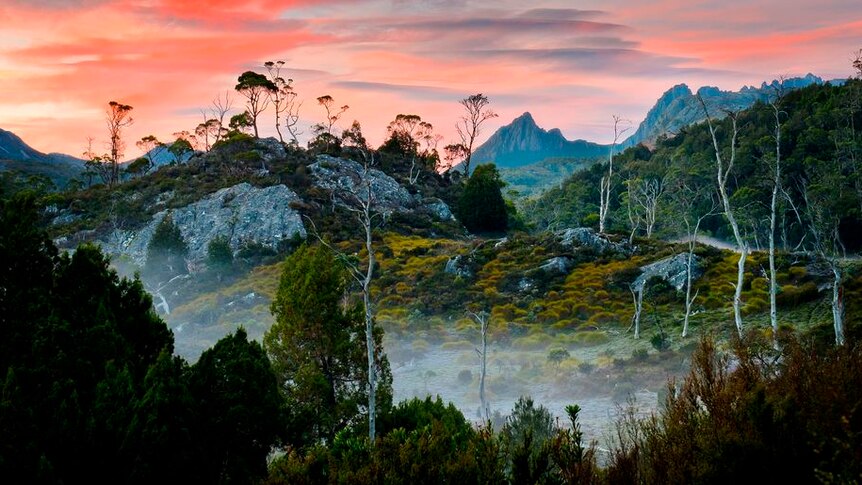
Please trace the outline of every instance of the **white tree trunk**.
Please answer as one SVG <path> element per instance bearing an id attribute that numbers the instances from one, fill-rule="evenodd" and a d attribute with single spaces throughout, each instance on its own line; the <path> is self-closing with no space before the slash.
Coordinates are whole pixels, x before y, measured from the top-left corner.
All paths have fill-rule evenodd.
<path id="1" fill-rule="evenodd" d="M 364 204 L 360 219 L 364 228 L 366 239 L 365 243 L 368 256 L 368 262 L 365 277 L 362 284 L 363 300 L 365 307 L 367 357 L 368 363 L 368 400 L 369 422 L 369 438 L 372 446 L 375 442 L 376 430 L 376 377 L 375 354 L 373 332 L 373 314 L 370 293 L 370 287 L 373 276 L 373 271 L 375 263 L 375 255 L 372 243 L 373 217 L 372 210 L 372 189 L 368 180 L 368 196 Z"/>
<path id="2" fill-rule="evenodd" d="M 777 273 L 775 259 L 775 239 L 777 216 L 777 203 L 779 190 L 781 182 L 781 152 L 780 148 L 781 140 L 781 123 L 780 117 L 781 113 L 778 106 L 781 94 L 780 92 L 778 101 L 771 103 L 775 119 L 776 160 L 773 175 L 774 174 L 772 195 L 770 209 L 769 259 L 770 281 L 769 296 L 770 294 L 770 319 L 773 335 L 773 347 L 777 350 L 779 349 L 778 336 L 777 297 Z"/>
<path id="3" fill-rule="evenodd" d="M 833 315 L 833 322 L 836 345 L 844 345 L 845 341 L 844 332 L 844 310 L 842 286 L 841 287 L 842 278 L 842 274 L 839 266 L 837 260 L 831 260 L 830 265 L 834 276 L 833 283 L 832 311 Z"/>
<path id="4" fill-rule="evenodd" d="M 620 129 L 620 123 L 624 121 L 620 116 L 613 116 L 614 124 L 614 138 L 610 149 L 608 162 L 608 174 L 600 181 L 600 202 L 599 225 L 599 232 L 604 233 L 606 229 L 606 221 L 609 210 L 609 203 L 611 194 L 613 174 L 613 162 L 614 154 L 619 139 L 629 128 Z"/>
<path id="5" fill-rule="evenodd" d="M 743 324 L 741 312 L 741 295 L 744 279 L 745 262 L 749 249 L 741 234 L 738 224 L 734 216 L 729 200 L 726 183 L 735 161 L 736 151 L 736 142 L 738 134 L 738 127 L 735 113 L 727 113 L 732 122 L 731 157 L 725 170 L 715 129 L 705 104 L 702 98 L 698 98 L 707 116 L 707 121 L 713 144 L 715 155 L 717 171 L 717 182 L 725 216 L 733 231 L 739 253 L 738 266 L 738 273 L 733 302 L 733 310 L 735 323 L 739 337 L 743 337 Z"/>
<path id="6" fill-rule="evenodd" d="M 639 288 L 631 287 L 630 290 L 632 294 L 635 307 L 635 311 L 633 316 L 634 338 L 639 340 L 640 336 L 640 319 L 642 311 L 643 294 L 645 290 L 645 284 Z"/>
<path id="7" fill-rule="evenodd" d="M 479 392 L 481 413 L 486 421 L 490 420 L 490 411 L 488 402 L 485 393 L 485 386 L 487 370 L 487 334 L 489 326 L 489 315 L 483 311 L 478 313 L 468 312 L 480 325 L 482 344 L 481 352 L 477 349 L 480 359 L 480 375 Z"/>

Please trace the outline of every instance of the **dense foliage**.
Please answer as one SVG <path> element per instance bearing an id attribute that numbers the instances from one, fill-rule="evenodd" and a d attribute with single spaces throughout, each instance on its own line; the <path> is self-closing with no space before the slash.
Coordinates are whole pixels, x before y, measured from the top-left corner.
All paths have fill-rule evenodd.
<path id="1" fill-rule="evenodd" d="M 508 216 L 506 204 L 502 196 L 501 190 L 504 185 L 500 178 L 499 173 L 493 164 L 484 164 L 476 167 L 467 181 L 458 200 L 457 211 L 460 220 L 468 230 L 475 233 L 506 232 L 508 221 Z"/>
<path id="2" fill-rule="evenodd" d="M 19 197 L 0 202 L 0 253 L 6 263 L 0 266 L 0 371 L 2 378 L 0 405 L 0 474 L 15 483 L 146 483 L 167 477 L 184 482 L 250 481 L 264 472 L 265 457 L 276 436 L 280 414 L 276 382 L 259 344 L 248 342 L 243 331 L 227 337 L 192 367 L 173 354 L 173 335 L 152 310 L 152 303 L 139 280 L 120 279 L 96 247 L 82 244 L 73 255 L 61 255 L 34 222 L 37 218 L 32 199 Z"/>
<path id="3" fill-rule="evenodd" d="M 366 353 L 364 310 L 360 302 L 346 305 L 348 283 L 346 270 L 326 247 L 303 245 L 285 261 L 278 292 L 271 306 L 276 321 L 263 338 L 283 391 L 289 412 L 290 443 L 299 447 L 323 441 L 332 441 L 338 432 L 359 422 L 362 410 L 367 406 L 366 388 L 368 371 Z M 375 335 L 378 408 L 384 412 L 391 404 L 391 375 L 386 357 L 382 350 L 382 334 L 379 330 Z"/>

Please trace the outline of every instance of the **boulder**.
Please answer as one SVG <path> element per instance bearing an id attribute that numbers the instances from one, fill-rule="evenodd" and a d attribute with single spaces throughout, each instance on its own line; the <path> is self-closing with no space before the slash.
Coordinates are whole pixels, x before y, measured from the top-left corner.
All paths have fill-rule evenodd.
<path id="1" fill-rule="evenodd" d="M 548 273 L 555 274 L 568 274 L 574 265 L 573 259 L 563 256 L 558 256 L 547 260 L 538 268 Z"/>
<path id="2" fill-rule="evenodd" d="M 686 265 L 688 253 L 681 253 L 655 262 L 640 268 L 642 272 L 635 280 L 632 284 L 633 288 L 637 291 L 642 290 L 647 281 L 654 277 L 658 277 L 666 281 L 678 290 L 684 289 L 686 281 Z M 703 269 L 700 263 L 700 258 L 695 255 L 692 262 L 692 277 L 694 281 L 702 275 Z"/>
<path id="3" fill-rule="evenodd" d="M 617 252 L 625 254 L 630 254 L 633 249 L 625 242 L 614 242 L 609 239 L 604 234 L 598 234 L 594 229 L 581 227 L 582 228 L 570 228 L 556 232 L 556 235 L 562 245 L 573 248 L 578 247 L 582 247 L 591 249 L 600 254 L 608 252 Z"/>

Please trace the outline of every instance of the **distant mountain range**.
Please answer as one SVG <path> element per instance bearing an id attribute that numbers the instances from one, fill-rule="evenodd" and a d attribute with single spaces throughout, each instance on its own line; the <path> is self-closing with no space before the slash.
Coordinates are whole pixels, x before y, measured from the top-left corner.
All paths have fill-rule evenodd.
<path id="1" fill-rule="evenodd" d="M 84 161 L 68 155 L 56 153 L 44 154 L 27 145 L 21 138 L 11 132 L 0 129 L 0 171 L 15 171 L 25 175 L 45 175 L 56 185 L 62 187 L 72 178 L 80 175 L 84 168 Z"/>
<path id="2" fill-rule="evenodd" d="M 677 134 L 683 127 L 706 120 L 703 109 L 696 96 L 701 95 L 714 117 L 719 118 L 724 116 L 723 110 L 738 111 L 752 106 L 758 101 L 767 101 L 775 94 L 780 86 L 778 80 L 771 83 L 762 83 L 760 87 L 746 86 L 738 91 L 722 91 L 716 87 L 707 86 L 699 88 L 695 94 L 686 84 L 676 85 L 664 93 L 649 111 L 634 133 L 621 144 L 624 148 L 641 143 L 652 145 L 659 136 Z M 788 90 L 800 89 L 815 84 L 823 84 L 824 80 L 810 73 L 803 77 L 785 79 L 783 89 Z M 843 84 L 844 80 L 831 80 L 832 85 Z"/>
<path id="3" fill-rule="evenodd" d="M 590 159 L 608 156 L 609 146 L 578 139 L 573 141 L 566 140 L 559 129 L 544 130 L 537 125 L 531 114 L 527 112 L 516 118 L 509 124 L 500 128 L 484 143 L 474 151 L 473 164 L 493 162 L 500 168 L 515 168 L 552 158 L 575 159 Z M 673 135 L 684 127 L 705 120 L 704 114 L 696 96 L 686 84 L 680 84 L 671 88 L 660 97 L 633 134 L 619 144 L 621 149 L 641 143 L 651 144 L 660 136 L 666 134 Z M 756 87 L 747 86 L 738 91 L 722 91 L 716 87 L 701 87 L 697 92 L 713 110 L 712 115 L 717 118 L 724 116 L 720 109 L 739 110 L 747 108 L 760 100 L 766 101 L 775 91 L 778 81 Z M 803 77 L 784 80 L 785 89 L 796 89 L 825 82 L 819 77 L 809 74 Z M 844 80 L 832 80 L 832 84 L 841 84 Z"/>

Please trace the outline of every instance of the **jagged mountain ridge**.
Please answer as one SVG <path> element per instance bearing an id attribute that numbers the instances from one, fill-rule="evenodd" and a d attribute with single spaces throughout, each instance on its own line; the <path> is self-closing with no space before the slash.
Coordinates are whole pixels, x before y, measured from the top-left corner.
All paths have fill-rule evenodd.
<path id="1" fill-rule="evenodd" d="M 607 154 L 607 146 L 581 140 L 570 141 L 565 138 L 559 129 L 546 130 L 539 127 L 529 112 L 525 112 L 509 124 L 498 129 L 488 140 L 475 150 L 472 160 L 474 166 L 483 163 L 492 162 L 501 168 L 510 168 L 524 166 L 550 158 L 594 158 Z"/>
<path id="2" fill-rule="evenodd" d="M 724 114 L 723 110 L 739 111 L 750 107 L 759 101 L 766 101 L 775 94 L 781 85 L 777 79 L 769 83 L 763 82 L 760 87 L 744 86 L 738 91 L 723 91 L 716 87 L 710 86 L 700 87 L 695 94 L 685 83 L 673 86 L 660 97 L 633 134 L 621 143 L 622 147 L 634 146 L 640 143 L 651 145 L 662 135 L 674 135 L 686 126 L 706 120 L 703 109 L 697 97 L 701 96 L 715 118 L 722 118 Z M 825 80 L 810 73 L 803 77 L 788 78 L 783 81 L 783 90 L 799 89 L 815 84 L 824 84 Z M 843 80 L 831 80 L 831 84 L 841 84 Z"/>
<path id="3" fill-rule="evenodd" d="M 724 91 L 712 86 L 700 87 L 695 94 L 686 84 L 675 85 L 663 94 L 649 111 L 634 133 L 620 143 L 619 148 L 624 148 L 643 143 L 650 145 L 661 135 L 673 135 L 686 126 L 703 121 L 705 117 L 696 95 L 703 97 L 715 118 L 723 118 L 723 109 L 737 111 L 750 107 L 758 101 L 765 101 L 779 86 L 779 81 L 763 82 L 760 87 L 745 86 L 738 91 Z M 565 138 L 558 128 L 547 130 L 539 127 L 529 112 L 525 112 L 510 123 L 500 128 L 484 143 L 475 150 L 472 160 L 474 166 L 480 163 L 494 162 L 499 168 L 518 168 L 551 158 L 592 159 L 607 156 L 610 146 L 579 139 L 572 141 Z M 803 77 L 784 79 L 784 89 L 792 90 L 826 82 L 821 78 L 810 73 Z M 831 84 L 840 84 L 843 80 L 831 80 Z"/>

